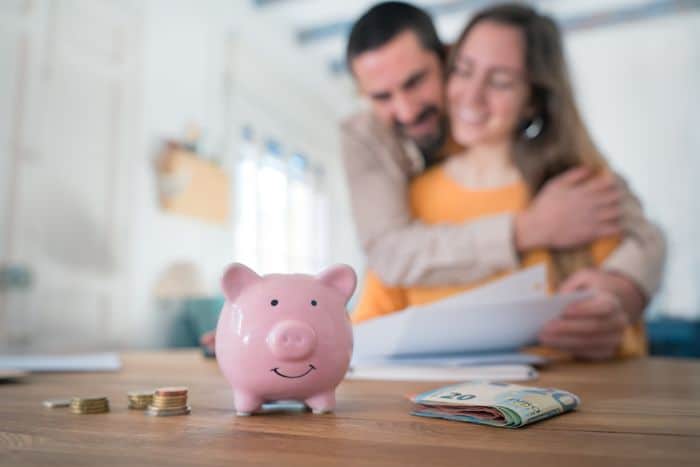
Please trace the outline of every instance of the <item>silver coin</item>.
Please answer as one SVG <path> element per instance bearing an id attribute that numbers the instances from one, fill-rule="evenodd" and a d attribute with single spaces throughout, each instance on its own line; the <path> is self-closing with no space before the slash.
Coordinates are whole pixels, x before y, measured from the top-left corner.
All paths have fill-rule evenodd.
<path id="1" fill-rule="evenodd" d="M 50 399 L 42 402 L 42 406 L 49 408 L 58 408 L 69 407 L 71 403 L 71 399 Z"/>

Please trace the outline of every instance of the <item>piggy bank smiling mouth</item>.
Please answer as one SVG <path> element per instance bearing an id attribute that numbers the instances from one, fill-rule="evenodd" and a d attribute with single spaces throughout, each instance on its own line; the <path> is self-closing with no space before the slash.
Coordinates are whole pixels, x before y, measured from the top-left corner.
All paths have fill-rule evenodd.
<path id="1" fill-rule="evenodd" d="M 311 364 L 309 364 L 308 369 L 303 374 L 297 375 L 291 376 L 293 375 L 286 375 L 280 372 L 278 367 L 274 368 L 270 370 L 279 376 L 292 379 L 299 378 L 303 377 L 307 375 L 312 371 L 317 369 Z"/>

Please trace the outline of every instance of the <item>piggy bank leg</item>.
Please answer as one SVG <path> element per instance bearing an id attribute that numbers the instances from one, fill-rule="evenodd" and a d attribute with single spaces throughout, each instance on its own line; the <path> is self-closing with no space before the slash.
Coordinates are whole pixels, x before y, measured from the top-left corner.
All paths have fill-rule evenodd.
<path id="1" fill-rule="evenodd" d="M 309 398 L 304 401 L 310 407 L 314 414 L 321 414 L 331 412 L 335 409 L 336 402 L 335 395 L 335 390 L 331 390 L 326 392 L 320 393 Z"/>
<path id="2" fill-rule="evenodd" d="M 247 416 L 258 410 L 262 407 L 264 400 L 259 397 L 249 393 L 240 391 L 234 391 L 234 405 L 237 416 Z"/>

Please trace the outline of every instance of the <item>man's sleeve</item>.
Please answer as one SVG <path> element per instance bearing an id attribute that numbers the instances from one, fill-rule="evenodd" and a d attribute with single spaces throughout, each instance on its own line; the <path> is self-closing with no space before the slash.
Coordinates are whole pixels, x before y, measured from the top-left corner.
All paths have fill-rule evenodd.
<path id="1" fill-rule="evenodd" d="M 632 280 L 638 285 L 648 298 L 654 295 L 658 290 L 660 286 L 666 254 L 666 244 L 662 230 L 645 217 L 640 201 L 630 190 L 625 180 L 618 175 L 618 182 L 625 192 L 622 204 L 623 214 L 623 240 L 620 245 L 603 264 L 603 269 L 620 273 Z"/>
<path id="2" fill-rule="evenodd" d="M 466 283 L 478 280 L 499 271 L 516 267 L 518 262 L 513 239 L 513 216 L 508 214 L 496 215 L 459 225 L 427 225 L 414 220 L 411 214 L 408 197 L 408 174 L 392 156 L 391 149 L 370 138 L 362 138 L 344 127 L 341 133 L 343 160 L 347 177 L 353 213 L 359 238 L 368 259 L 368 266 L 388 285 L 442 285 Z"/>

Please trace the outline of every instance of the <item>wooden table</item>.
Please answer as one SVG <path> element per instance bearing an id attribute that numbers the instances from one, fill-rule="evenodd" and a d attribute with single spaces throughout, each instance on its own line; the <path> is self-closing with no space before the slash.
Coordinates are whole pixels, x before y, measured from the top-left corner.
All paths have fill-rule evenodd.
<path id="1" fill-rule="evenodd" d="M 578 394 L 583 400 L 580 410 L 521 429 L 505 429 L 409 416 L 410 402 L 404 399 L 405 394 L 437 387 L 444 383 L 415 383 L 344 381 L 339 388 L 336 414 L 288 413 L 237 418 L 233 415 L 231 393 L 213 360 L 206 360 L 194 351 L 123 354 L 124 369 L 118 373 L 66 374 L 33 375 L 20 383 L 0 384 L 0 466 L 218 465 L 305 465 L 368 465 L 423 466 L 468 465 L 596 466 L 617 465 L 645 466 L 700 465 L 700 361 L 650 359 L 602 364 L 565 364 L 544 371 L 535 385 L 560 387 Z M 188 385 L 192 415 L 175 417 L 149 417 L 126 408 L 126 391 L 168 385 Z M 106 415 L 72 415 L 65 409 L 45 409 L 41 400 L 73 395 L 108 395 L 113 410 Z"/>

